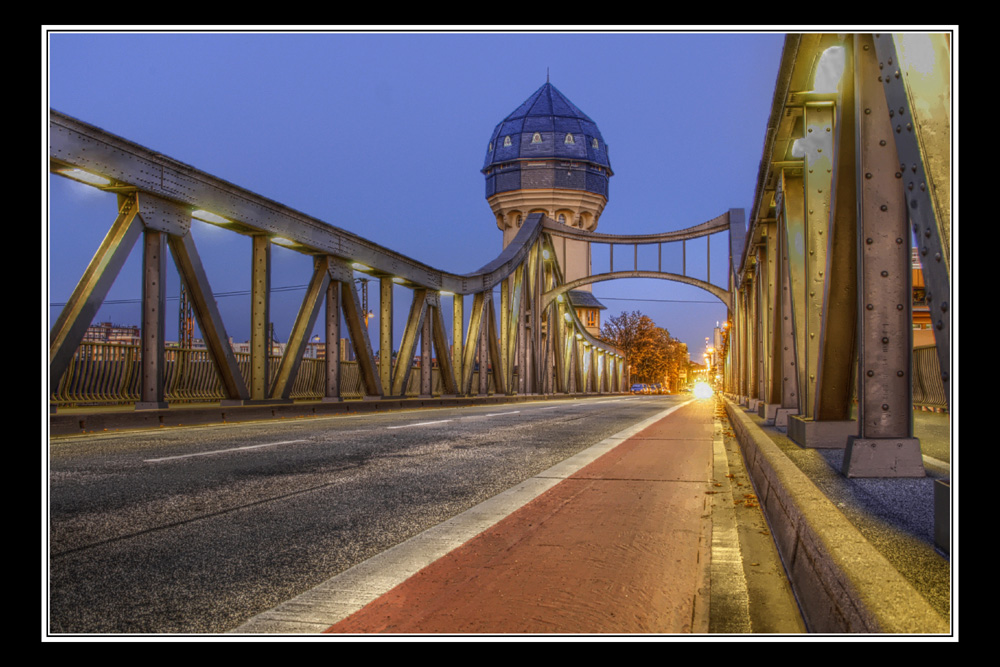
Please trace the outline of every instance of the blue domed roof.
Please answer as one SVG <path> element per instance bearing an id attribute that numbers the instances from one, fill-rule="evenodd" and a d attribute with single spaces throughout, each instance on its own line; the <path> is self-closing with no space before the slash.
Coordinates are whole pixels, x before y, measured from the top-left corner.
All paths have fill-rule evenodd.
<path id="1" fill-rule="evenodd" d="M 548 81 L 513 112 L 497 125 L 490 139 L 483 170 L 494 164 L 520 159 L 559 158 L 590 162 L 610 170 L 607 147 L 596 124 L 552 85 Z"/>

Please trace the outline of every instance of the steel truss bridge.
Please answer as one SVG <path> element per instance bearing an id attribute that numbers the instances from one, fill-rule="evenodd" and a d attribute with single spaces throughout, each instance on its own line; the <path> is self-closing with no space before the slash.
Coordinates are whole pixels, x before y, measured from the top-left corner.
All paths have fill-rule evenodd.
<path id="1" fill-rule="evenodd" d="M 930 303 L 942 382 L 950 396 L 950 244 L 950 46 L 947 35 L 807 35 L 786 37 L 749 226 L 740 208 L 684 230 L 629 237 L 583 232 L 533 213 L 503 253 L 477 272 L 461 275 L 439 270 L 63 114 L 50 110 L 50 170 L 117 195 L 118 215 L 50 332 L 50 383 L 55 388 L 73 362 L 89 325 L 134 245 L 142 238 L 141 390 L 136 409 L 165 409 L 165 270 L 169 253 L 181 276 L 227 402 L 240 405 L 289 400 L 309 336 L 324 304 L 326 341 L 323 400 L 342 401 L 341 316 L 355 351 L 364 396 L 399 397 L 406 394 L 412 372 L 419 373 L 419 395 L 432 395 L 432 355 L 437 361 L 441 395 L 601 393 L 626 391 L 628 362 L 620 350 L 588 334 L 564 294 L 583 284 L 625 277 L 660 278 L 696 285 L 720 299 L 729 309 L 724 375 L 725 391 L 767 419 L 788 425 L 789 436 L 804 446 L 847 447 L 844 474 L 890 476 L 923 474 L 919 445 L 912 432 L 911 240 L 917 241 Z M 252 238 L 250 372 L 239 368 L 190 229 L 194 218 Z M 275 242 L 313 257 L 313 272 L 284 354 L 274 370 L 268 360 L 270 249 Z M 662 271 L 662 245 L 728 232 L 730 258 L 728 290 L 686 275 Z M 381 363 L 376 359 L 354 283 L 358 271 L 379 281 L 379 350 L 393 349 L 393 302 L 399 289 L 409 289 L 411 304 L 397 358 L 421 363 Z M 611 246 L 610 271 L 566 283 L 552 245 L 555 236 Z M 639 266 L 639 245 L 657 244 L 657 266 Z M 634 246 L 631 260 L 615 267 L 614 246 Z M 447 339 L 442 300 L 451 299 L 452 342 Z M 469 321 L 465 327 L 466 297 L 472 297 Z"/>
<path id="2" fill-rule="evenodd" d="M 221 384 L 226 404 L 249 404 L 289 400 L 308 340 L 324 303 L 326 334 L 324 400 L 342 400 L 340 313 L 355 351 L 364 396 L 403 397 L 415 369 L 420 375 L 420 396 L 432 395 L 432 355 L 443 395 L 602 393 L 626 391 L 627 360 L 620 350 L 589 335 L 564 293 L 584 283 L 622 277 L 657 277 L 697 284 L 730 305 L 729 294 L 721 288 L 688 276 L 655 270 L 617 270 L 568 283 L 563 281 L 551 237 L 566 236 L 599 244 L 627 244 L 638 245 L 678 243 L 744 226 L 741 210 L 683 231 L 641 236 L 602 235 L 573 230 L 538 213 L 529 216 L 516 238 L 497 258 L 475 273 L 459 275 L 433 268 L 53 110 L 50 114 L 50 171 L 117 194 L 118 215 L 50 332 L 50 383 L 56 387 L 78 353 L 86 331 L 135 244 L 142 238 L 142 297 L 141 390 L 136 409 L 165 409 L 165 276 L 168 254 L 173 257 Z M 202 260 L 189 230 L 195 218 L 252 238 L 250 371 L 241 371 L 216 304 Z M 273 242 L 313 256 L 313 272 L 286 348 L 275 371 L 269 362 L 270 249 Z M 376 359 L 354 283 L 358 272 L 378 279 L 380 292 L 379 350 L 393 350 L 393 302 L 399 289 L 409 289 L 412 301 L 396 359 L 421 359 L 417 369 L 410 363 L 382 363 Z M 451 299 L 453 341 L 447 341 L 442 299 Z M 464 326 L 466 296 L 472 296 L 468 327 Z M 493 288 L 500 286 L 499 311 Z"/>
<path id="3" fill-rule="evenodd" d="M 745 248 L 735 272 L 732 319 L 725 373 L 725 389 L 764 417 L 788 425 L 789 437 L 804 447 L 846 447 L 842 473 L 849 476 L 924 476 L 919 440 L 913 437 L 913 409 L 911 243 L 918 249 L 937 349 L 939 374 L 946 398 L 951 396 L 951 199 L 951 65 L 949 36 L 944 34 L 789 35 L 781 63 Z"/>

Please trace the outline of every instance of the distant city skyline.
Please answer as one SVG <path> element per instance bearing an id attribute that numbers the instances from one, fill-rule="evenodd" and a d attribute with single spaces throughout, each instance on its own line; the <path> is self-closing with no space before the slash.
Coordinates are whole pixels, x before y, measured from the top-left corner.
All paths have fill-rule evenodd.
<path id="1" fill-rule="evenodd" d="M 46 105 L 442 270 L 471 273 L 500 253 L 502 236 L 485 200 L 482 164 L 491 130 L 547 79 L 601 127 L 614 173 L 598 232 L 635 234 L 671 231 L 707 221 L 731 208 L 744 208 L 749 217 L 784 35 L 764 32 L 675 33 L 203 32 L 50 31 Z M 113 220 L 115 197 L 52 175 L 49 179 L 45 221 L 47 316 L 50 327 Z M 689 286 L 654 279 L 595 283 L 593 293 L 608 307 L 601 319 L 639 309 L 688 346 L 693 361 L 700 361 L 704 340 L 726 316 L 725 307 L 707 293 Z M 239 343 L 249 338 L 249 239 L 195 222 L 194 233 L 230 337 Z M 275 246 L 272 259 L 272 317 L 279 340 L 286 340 L 308 281 L 309 258 Z M 133 325 L 139 322 L 138 245 L 94 320 Z M 712 283 L 726 286 L 729 245 L 712 240 Z M 179 283 L 172 265 L 168 277 L 167 339 L 177 338 L 176 307 Z M 691 243 L 687 253 L 688 271 L 704 275 L 704 250 Z M 404 318 L 409 299 L 399 295 L 397 320 Z M 372 309 L 378 313 L 378 289 L 369 289 Z"/>

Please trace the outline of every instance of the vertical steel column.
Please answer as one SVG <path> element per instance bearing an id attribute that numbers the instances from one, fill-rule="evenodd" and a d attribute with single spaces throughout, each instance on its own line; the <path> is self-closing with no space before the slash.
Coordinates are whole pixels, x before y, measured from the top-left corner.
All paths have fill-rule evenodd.
<path id="1" fill-rule="evenodd" d="M 483 295 L 481 319 L 478 341 L 479 377 L 479 385 L 478 392 L 480 396 L 486 396 L 488 392 L 489 343 L 488 339 L 489 317 L 488 312 L 489 308 L 492 304 L 492 291 L 485 291 Z"/>
<path id="2" fill-rule="evenodd" d="M 760 415 L 766 419 L 771 420 L 775 418 L 776 410 L 781 404 L 782 371 L 781 366 L 781 289 L 779 283 L 780 272 L 779 267 L 777 224 L 774 220 L 764 223 L 766 264 L 765 279 L 762 281 L 766 303 L 765 328 L 764 337 L 767 342 L 765 358 L 765 389 L 762 397 L 765 403 L 765 413 Z"/>
<path id="3" fill-rule="evenodd" d="M 250 400 L 265 400 L 270 386 L 269 359 L 270 355 L 269 322 L 271 245 L 270 238 L 266 235 L 254 235 L 252 239 L 251 296 L 251 327 L 250 350 L 251 363 L 250 378 Z"/>
<path id="4" fill-rule="evenodd" d="M 804 400 L 800 403 L 805 419 L 815 419 L 815 402 L 820 352 L 819 339 L 823 322 L 822 301 L 826 283 L 827 257 L 827 244 L 831 197 L 834 109 L 832 102 L 811 102 L 805 104 L 804 121 L 806 130 L 803 183 L 804 202 L 806 207 L 804 233 L 805 249 L 802 281 L 805 294 L 803 318 L 796 317 L 796 325 L 804 324 L 804 331 L 796 336 L 801 346 L 802 355 L 797 357 L 800 373 L 800 391 Z"/>
<path id="5" fill-rule="evenodd" d="M 778 274 L 776 281 L 779 287 L 777 312 L 781 319 L 775 334 L 781 348 L 777 362 L 781 379 L 780 407 L 775 414 L 775 426 L 787 426 L 789 415 L 799 413 L 798 374 L 795 365 L 795 341 L 793 324 L 792 293 L 790 279 L 787 222 L 786 214 L 788 210 L 783 188 L 785 177 L 784 172 L 779 181 L 776 207 L 778 216 L 777 231 L 778 251 L 779 255 L 777 264 Z"/>
<path id="6" fill-rule="evenodd" d="M 786 257 L 785 263 L 788 285 L 788 298 L 791 314 L 791 363 L 794 367 L 796 383 L 795 401 L 799 415 L 806 415 L 807 402 L 805 389 L 808 378 L 806 374 L 808 365 L 805 359 L 806 306 L 805 265 L 805 231 L 803 186 L 801 176 L 790 174 L 787 170 L 782 173 L 782 186 L 783 216 L 785 225 L 784 246 Z"/>
<path id="7" fill-rule="evenodd" d="M 141 399 L 134 409 L 162 409 L 167 407 L 164 397 L 164 360 L 166 265 L 166 234 L 157 230 L 147 228 L 144 232 L 142 302 L 142 374 Z"/>
<path id="8" fill-rule="evenodd" d="M 393 372 L 392 361 L 393 341 L 393 282 L 391 276 L 380 276 L 380 317 L 379 322 L 380 330 L 379 374 L 381 386 L 387 390 L 391 389 Z"/>
<path id="9" fill-rule="evenodd" d="M 475 369 L 476 354 L 480 344 L 480 331 L 482 327 L 484 292 L 474 294 L 471 313 L 463 351 L 461 392 L 465 395 L 472 395 L 472 375 Z"/>
<path id="10" fill-rule="evenodd" d="M 868 35 L 858 35 L 856 86 L 858 93 L 857 133 L 859 220 L 859 358 L 858 389 L 859 435 L 849 439 L 841 471 L 848 477 L 921 477 L 925 475 L 919 441 L 912 437 L 911 357 L 912 351 L 912 299 L 909 232 L 906 201 L 894 144 L 893 127 L 880 81 L 884 76 Z"/>
<path id="11" fill-rule="evenodd" d="M 329 402 L 339 402 L 342 396 L 340 384 L 341 370 L 341 363 L 339 346 L 341 313 L 340 300 L 341 283 L 336 280 L 331 280 L 326 287 L 325 330 L 325 355 L 326 365 L 324 401 Z"/>
<path id="12" fill-rule="evenodd" d="M 463 341 L 464 321 L 464 296 L 456 293 L 452 298 L 452 307 L 453 331 L 451 353 L 454 377 L 457 383 L 456 393 L 463 395 L 468 394 L 468 389 L 463 382 L 465 375 L 465 369 L 463 362 L 465 347 L 465 341 Z"/>

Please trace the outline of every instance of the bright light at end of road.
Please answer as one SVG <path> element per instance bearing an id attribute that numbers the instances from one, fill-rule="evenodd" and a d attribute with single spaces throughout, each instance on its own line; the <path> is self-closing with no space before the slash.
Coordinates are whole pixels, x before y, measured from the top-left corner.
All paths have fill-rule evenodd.
<path id="1" fill-rule="evenodd" d="M 694 388 L 694 393 L 695 397 L 700 399 L 705 398 L 710 398 L 713 393 L 711 386 L 706 383 L 702 382 L 697 382 Z"/>

